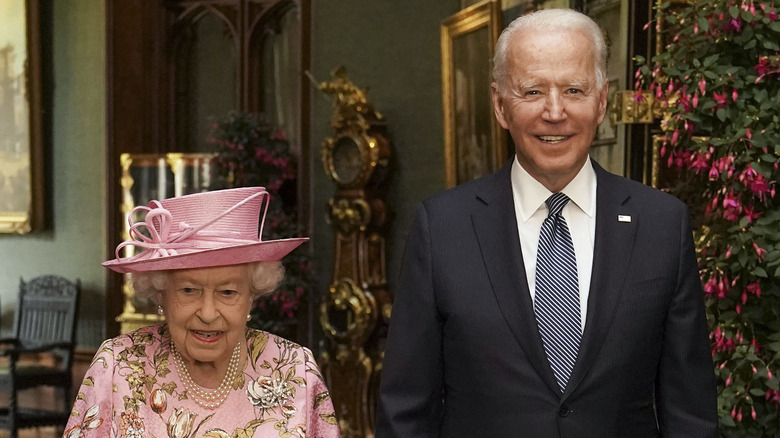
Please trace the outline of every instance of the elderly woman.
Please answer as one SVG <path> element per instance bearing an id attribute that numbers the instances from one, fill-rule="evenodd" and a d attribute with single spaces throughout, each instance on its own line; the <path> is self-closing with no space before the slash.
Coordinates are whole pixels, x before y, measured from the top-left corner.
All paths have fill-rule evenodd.
<path id="1" fill-rule="evenodd" d="M 131 273 L 136 292 L 154 299 L 167 323 L 145 328 L 104 341 L 85 376 L 65 432 L 65 437 L 159 437 L 179 438 L 202 437 L 338 437 L 339 433 L 330 396 L 310 350 L 277 336 L 245 327 L 254 298 L 274 290 L 283 275 L 280 259 L 308 239 L 304 238 L 263 241 L 258 237 L 258 223 L 262 211 L 263 223 L 269 194 L 262 188 L 243 188 L 202 193 L 157 201 L 135 210 L 146 210 L 145 221 L 131 225 L 131 240 L 117 246 L 117 258 L 102 264 L 120 273 Z M 119 251 L 128 244 L 144 249 L 139 255 L 120 259 Z"/>

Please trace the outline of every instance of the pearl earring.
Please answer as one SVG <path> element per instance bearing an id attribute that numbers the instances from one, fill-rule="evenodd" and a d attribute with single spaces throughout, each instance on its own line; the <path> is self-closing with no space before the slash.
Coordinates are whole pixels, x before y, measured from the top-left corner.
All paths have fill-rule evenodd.
<path id="1" fill-rule="evenodd" d="M 164 310 L 161 305 L 160 307 L 158 304 L 157 313 L 160 316 L 164 316 Z"/>
<path id="2" fill-rule="evenodd" d="M 251 320 L 252 318 L 251 314 L 248 314 L 246 318 L 246 320 L 247 322 Z"/>

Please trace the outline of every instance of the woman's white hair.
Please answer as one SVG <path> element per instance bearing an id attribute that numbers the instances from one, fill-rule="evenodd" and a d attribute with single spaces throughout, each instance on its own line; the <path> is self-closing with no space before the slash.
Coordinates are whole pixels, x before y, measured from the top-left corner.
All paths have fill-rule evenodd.
<path id="1" fill-rule="evenodd" d="M 521 30 L 568 30 L 581 31 L 590 38 L 593 46 L 593 61 L 595 69 L 595 76 L 598 88 L 602 88 L 606 81 L 606 71 L 607 49 L 603 31 L 590 17 L 572 9 L 545 9 L 521 16 L 510 23 L 502 32 L 496 44 L 493 60 L 493 80 L 497 84 L 498 92 L 503 96 L 507 90 L 507 82 L 510 74 L 507 64 L 507 58 L 509 47 L 515 33 Z"/>
<path id="2" fill-rule="evenodd" d="M 250 289 L 253 295 L 253 300 L 270 293 L 275 290 L 284 277 L 284 269 L 280 260 L 273 262 L 256 262 L 244 264 L 247 268 L 250 281 Z M 140 272 L 131 274 L 131 279 L 136 296 L 149 299 L 158 305 L 158 293 L 165 291 L 170 275 L 171 271 L 150 271 L 148 272 Z"/>

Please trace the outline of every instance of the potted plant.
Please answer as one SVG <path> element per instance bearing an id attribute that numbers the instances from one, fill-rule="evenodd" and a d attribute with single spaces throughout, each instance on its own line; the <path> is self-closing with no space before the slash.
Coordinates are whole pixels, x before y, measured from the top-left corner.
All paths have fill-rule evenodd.
<path id="1" fill-rule="evenodd" d="M 302 236 L 306 234 L 298 219 L 297 212 L 297 161 L 281 131 L 270 126 L 253 114 L 233 112 L 213 124 L 209 142 L 214 145 L 215 156 L 212 162 L 214 175 L 213 189 L 252 186 L 264 186 L 272 196 L 265 221 L 263 240 L 267 240 Z M 300 313 L 305 306 L 307 294 L 313 282 L 312 264 L 305 248 L 298 248 L 283 259 L 285 270 L 285 278 L 274 293 L 256 301 L 251 313 L 252 317 L 249 326 L 269 331 L 290 339 L 299 339 L 297 324 Z"/>
<path id="2" fill-rule="evenodd" d="M 664 105 L 665 115 L 662 121 L 661 157 L 674 176 L 669 190 L 689 204 L 695 224 L 694 233 L 711 332 L 712 352 L 718 384 L 718 410 L 722 436 L 757 437 L 780 436 L 780 388 L 777 374 L 780 374 L 780 212 L 775 195 L 780 151 L 780 23 L 773 1 L 732 0 L 700 0 L 696 2 L 661 2 L 656 9 L 656 26 L 667 46 L 637 73 L 637 89 L 646 88 Z"/>

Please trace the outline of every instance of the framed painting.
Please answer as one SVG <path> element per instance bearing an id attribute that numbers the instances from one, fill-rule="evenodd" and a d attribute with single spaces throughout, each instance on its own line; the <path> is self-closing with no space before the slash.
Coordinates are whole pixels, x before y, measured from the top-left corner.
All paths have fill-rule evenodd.
<path id="1" fill-rule="evenodd" d="M 0 5 L 0 232 L 23 234 L 44 227 L 44 188 L 42 130 L 39 6 L 38 0 L 4 0 Z"/>
<path id="2" fill-rule="evenodd" d="M 494 117 L 490 90 L 491 76 L 491 63 L 494 51 L 494 45 L 501 31 L 501 8 L 499 0 L 487 0 L 462 10 L 443 21 L 441 25 L 444 137 L 444 153 L 446 186 L 451 187 L 488 174 L 498 169 L 507 158 L 506 134 Z"/>

